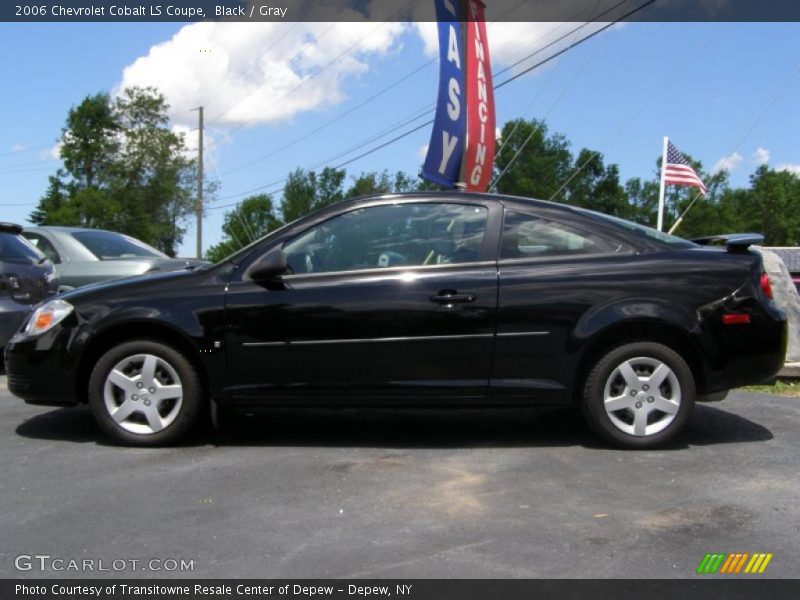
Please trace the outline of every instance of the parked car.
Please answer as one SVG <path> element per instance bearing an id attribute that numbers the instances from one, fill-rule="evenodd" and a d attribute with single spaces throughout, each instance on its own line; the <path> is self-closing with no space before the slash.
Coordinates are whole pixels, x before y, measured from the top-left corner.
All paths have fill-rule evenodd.
<path id="1" fill-rule="evenodd" d="M 6 346 L 10 390 L 31 404 L 68 405 L 88 402 L 100 427 L 121 443 L 140 445 L 170 444 L 185 436 L 208 411 L 215 421 L 226 411 L 281 405 L 471 406 L 572 405 L 580 407 L 592 428 L 607 440 L 623 447 L 646 448 L 666 442 L 684 427 L 696 401 L 722 397 L 729 388 L 766 381 L 783 366 L 787 321 L 774 303 L 760 257 L 746 248 L 761 236 L 731 237 L 726 248 L 706 248 L 626 221 L 575 208 L 522 198 L 464 193 L 419 193 L 361 198 L 342 202 L 281 228 L 209 269 L 153 275 L 76 290 L 39 307 L 22 332 Z"/>
<path id="2" fill-rule="evenodd" d="M 6 343 L 20 327 L 26 317 L 39 302 L 54 294 L 58 286 L 58 279 L 51 262 L 40 252 L 33 247 L 20 235 L 22 228 L 18 225 L 7 223 L 0 223 L 0 349 L 4 348 Z"/>
<path id="3" fill-rule="evenodd" d="M 71 227 L 44 226 L 23 229 L 23 235 L 52 261 L 60 278 L 62 291 L 106 280 L 140 275 L 146 273 L 180 270 L 210 263 L 194 259 L 172 258 L 135 238 L 118 233 L 104 230 Z"/>

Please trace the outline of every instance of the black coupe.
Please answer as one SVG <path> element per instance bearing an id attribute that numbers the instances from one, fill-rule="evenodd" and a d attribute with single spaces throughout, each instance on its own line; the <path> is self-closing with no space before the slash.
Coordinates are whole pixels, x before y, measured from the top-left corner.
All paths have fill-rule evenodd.
<path id="1" fill-rule="evenodd" d="M 696 401 L 720 399 L 729 388 L 769 380 L 782 367 L 787 330 L 758 254 L 747 249 L 760 235 L 730 236 L 726 248 L 706 248 L 626 221 L 575 208 L 522 198 L 461 193 L 419 193 L 362 198 L 339 203 L 281 228 L 211 268 L 148 276 L 94 285 L 68 293 L 39 306 L 6 348 L 10 391 L 32 404 L 67 405 L 88 402 L 100 426 L 119 442 L 141 445 L 171 444 L 185 435 L 205 416 L 264 406 L 443 406 L 573 405 L 581 408 L 591 427 L 611 444 L 642 449 L 666 442 L 684 427 Z"/>

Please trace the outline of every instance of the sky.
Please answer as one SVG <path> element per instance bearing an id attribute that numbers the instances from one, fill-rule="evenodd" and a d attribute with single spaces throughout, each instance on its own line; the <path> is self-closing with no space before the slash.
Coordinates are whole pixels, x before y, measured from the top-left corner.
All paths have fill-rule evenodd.
<path id="1" fill-rule="evenodd" d="M 197 149 L 195 106 L 205 105 L 206 175 L 219 186 L 203 221 L 204 249 L 220 240 L 225 208 L 252 193 L 271 192 L 279 200 L 282 179 L 293 169 L 335 166 L 427 119 L 421 119 L 387 137 L 370 143 L 369 139 L 432 106 L 437 92 L 436 33 L 433 24 L 366 23 L 196 23 L 0 24 L 0 123 L 0 220 L 24 223 L 47 187 L 47 179 L 59 166 L 57 142 L 69 109 L 91 93 L 116 92 L 127 85 L 155 85 L 170 102 L 171 126 L 186 135 L 188 149 Z M 632 177 L 653 178 L 665 134 L 679 148 L 702 162 L 706 170 L 728 169 L 732 185 L 743 186 L 760 163 L 800 173 L 800 23 L 631 23 L 614 27 L 496 91 L 497 126 L 515 117 L 545 118 L 551 132 L 565 134 L 576 154 L 583 146 L 603 152 L 606 162 L 619 164 L 623 181 Z M 580 25 L 571 23 L 490 23 L 488 35 L 494 73 Z M 347 165 L 348 177 L 374 170 L 419 172 L 430 133 L 429 125 L 396 143 Z M 180 255 L 194 255 L 195 224 L 189 221 Z M 561 47 L 591 32 L 598 24 L 588 24 L 561 41 Z M 497 78 L 496 83 L 543 57 L 542 53 Z"/>

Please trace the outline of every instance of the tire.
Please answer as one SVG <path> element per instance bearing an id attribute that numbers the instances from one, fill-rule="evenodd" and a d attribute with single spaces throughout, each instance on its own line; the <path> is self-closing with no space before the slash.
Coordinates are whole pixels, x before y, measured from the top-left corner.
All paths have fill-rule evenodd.
<path id="1" fill-rule="evenodd" d="M 661 344 L 649 342 L 636 342 L 616 347 L 604 355 L 592 368 L 584 385 L 582 403 L 584 414 L 589 426 L 603 439 L 619 447 L 633 449 L 645 449 L 659 446 L 671 439 L 683 429 L 693 409 L 696 397 L 694 378 L 686 362 L 675 351 Z"/>
<path id="2" fill-rule="evenodd" d="M 202 386 L 196 370 L 187 358 L 172 347 L 156 341 L 139 340 L 119 344 L 102 355 L 91 373 L 88 386 L 88 397 L 91 410 L 100 427 L 116 441 L 127 445 L 144 446 L 161 446 L 175 444 L 196 427 L 202 411 Z"/>

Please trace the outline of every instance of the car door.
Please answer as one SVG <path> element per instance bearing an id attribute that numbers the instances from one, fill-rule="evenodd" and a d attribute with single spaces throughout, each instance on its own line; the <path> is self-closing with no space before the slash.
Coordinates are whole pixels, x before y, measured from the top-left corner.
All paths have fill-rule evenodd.
<path id="1" fill-rule="evenodd" d="M 506 210 L 498 260 L 499 294 L 497 335 L 491 381 L 492 394 L 495 399 L 508 401 L 515 397 L 545 404 L 567 402 L 574 371 L 571 336 L 579 320 L 594 305 L 608 300 L 616 291 L 616 282 L 622 281 L 634 249 L 623 241 L 591 231 L 587 223 L 574 224 L 562 218 L 520 210 Z"/>
<path id="2" fill-rule="evenodd" d="M 487 392 L 497 304 L 496 235 L 502 215 L 493 203 L 415 199 L 352 207 L 310 227 L 298 227 L 281 241 L 291 272 L 272 284 L 257 284 L 241 274 L 230 282 L 226 305 L 228 329 L 228 389 L 239 403 L 277 401 L 287 398 L 344 398 L 349 402 L 376 397 L 411 401 L 442 396 L 483 397 Z"/>

